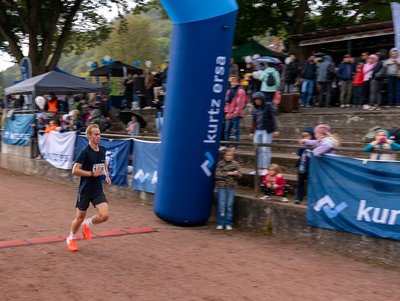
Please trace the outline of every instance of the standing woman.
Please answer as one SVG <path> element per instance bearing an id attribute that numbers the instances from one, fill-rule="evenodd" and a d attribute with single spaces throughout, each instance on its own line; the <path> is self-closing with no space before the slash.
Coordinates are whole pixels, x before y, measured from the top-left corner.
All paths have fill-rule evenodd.
<path id="1" fill-rule="evenodd" d="M 272 143 L 273 137 L 277 137 L 279 135 L 275 111 L 271 103 L 266 101 L 263 92 L 255 92 L 252 97 L 254 108 L 252 114 L 252 120 L 253 124 L 251 132 L 249 136 L 252 138 L 254 143 Z M 271 147 L 258 147 L 257 167 L 260 174 L 263 175 L 266 173 L 271 161 Z"/>
<path id="2" fill-rule="evenodd" d="M 378 60 L 378 56 L 374 54 L 373 54 L 369 56 L 368 57 L 366 64 L 364 64 L 363 69 L 364 76 L 363 81 L 362 89 L 363 95 L 363 104 L 367 104 L 369 102 L 370 88 L 370 81 L 376 64 Z"/>

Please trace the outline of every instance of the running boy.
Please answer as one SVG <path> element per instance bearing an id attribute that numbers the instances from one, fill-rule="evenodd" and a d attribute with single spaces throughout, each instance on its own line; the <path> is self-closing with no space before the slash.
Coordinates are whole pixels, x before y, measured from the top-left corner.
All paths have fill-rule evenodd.
<path id="1" fill-rule="evenodd" d="M 100 130 L 98 124 L 90 124 L 85 131 L 89 142 L 86 148 L 82 150 L 74 164 L 72 171 L 73 175 L 81 176 L 76 205 L 77 210 L 75 218 L 72 222 L 69 235 L 66 240 L 69 251 L 74 252 L 78 251 L 78 247 L 76 241 L 76 234 L 81 224 L 84 237 L 86 241 L 91 239 L 91 228 L 94 224 L 98 224 L 109 220 L 109 208 L 107 200 L 103 192 L 102 185 L 102 175 L 105 174 L 106 181 L 110 186 L 111 182 L 105 158 L 106 149 L 99 145 L 100 141 Z M 97 210 L 97 214 L 85 220 L 87 210 L 91 202 Z"/>

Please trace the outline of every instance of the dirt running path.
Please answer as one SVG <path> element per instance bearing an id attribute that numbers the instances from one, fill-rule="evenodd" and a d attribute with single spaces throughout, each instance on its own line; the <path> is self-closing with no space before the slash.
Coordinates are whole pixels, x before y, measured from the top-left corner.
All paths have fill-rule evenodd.
<path id="1" fill-rule="evenodd" d="M 106 224 L 97 226 L 93 232 L 141 227 L 155 228 L 158 232 L 94 239 L 88 242 L 79 241 L 80 251 L 76 253 L 67 253 L 65 243 L 57 243 L 0 249 L 0 300 L 89 300 L 107 300 L 164 301 L 187 300 L 222 301 L 233 300 L 266 301 L 318 300 L 331 301 L 372 301 L 399 300 L 397 291 L 400 285 L 400 271 L 361 262 L 306 247 L 235 230 L 231 232 L 217 231 L 212 225 L 198 228 L 180 228 L 169 225 L 156 218 L 149 206 L 108 195 L 111 204 L 112 216 Z M 67 234 L 70 222 L 73 217 L 76 188 L 0 169 L 0 241 L 44 237 Z"/>

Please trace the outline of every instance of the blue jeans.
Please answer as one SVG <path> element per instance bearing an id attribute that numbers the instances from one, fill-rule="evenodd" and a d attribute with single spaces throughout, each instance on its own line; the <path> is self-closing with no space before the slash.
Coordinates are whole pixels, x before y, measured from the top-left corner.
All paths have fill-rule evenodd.
<path id="1" fill-rule="evenodd" d="M 225 121 L 224 138 L 225 141 L 230 141 L 230 135 L 232 128 L 233 130 L 234 137 L 234 141 L 238 142 L 240 137 L 239 132 L 240 134 L 240 117 L 233 117 L 232 119 L 228 120 Z"/>
<path id="2" fill-rule="evenodd" d="M 163 126 L 163 117 L 161 112 L 157 112 L 156 115 L 155 124 L 156 122 L 156 128 L 158 132 L 159 137 L 161 137 L 161 134 Z"/>
<path id="3" fill-rule="evenodd" d="M 257 164 L 258 168 L 264 168 L 264 169 L 269 167 L 271 159 L 271 148 L 269 147 L 259 147 L 258 150 Z M 266 130 L 256 130 L 253 137 L 253 142 L 256 143 L 272 143 L 273 137 L 272 138 L 272 133 L 268 134 Z"/>
<path id="4" fill-rule="evenodd" d="M 233 210 L 234 198 L 235 190 L 232 188 L 219 188 L 218 191 L 218 204 L 217 221 L 217 225 L 225 226 L 229 225 L 231 226 L 233 222 Z"/>
<path id="5" fill-rule="evenodd" d="M 301 102 L 303 106 L 307 106 L 311 105 L 314 91 L 314 80 L 304 79 L 302 84 L 301 91 Z"/>
<path id="6" fill-rule="evenodd" d="M 390 105 L 400 105 L 400 78 L 399 78 L 396 76 L 390 76 L 388 77 L 387 94 L 387 104 Z"/>

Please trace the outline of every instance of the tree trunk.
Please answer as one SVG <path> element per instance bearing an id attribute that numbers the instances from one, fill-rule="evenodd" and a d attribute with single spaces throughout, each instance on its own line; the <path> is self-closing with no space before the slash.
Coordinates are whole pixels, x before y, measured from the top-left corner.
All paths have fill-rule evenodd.
<path id="1" fill-rule="evenodd" d="M 309 9 L 308 2 L 308 0 L 300 0 L 300 1 L 299 5 L 295 11 L 293 20 L 293 24 L 290 35 L 303 33 L 303 26 L 306 14 Z M 291 52 L 295 53 L 297 57 L 301 57 L 301 51 L 297 44 L 298 43 L 294 41 L 289 39 L 288 47 L 288 51 Z"/>

